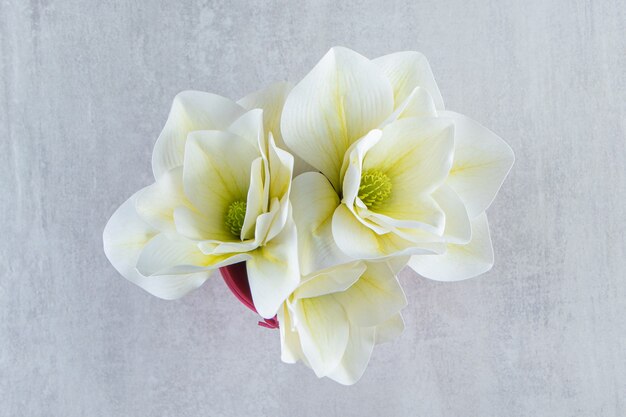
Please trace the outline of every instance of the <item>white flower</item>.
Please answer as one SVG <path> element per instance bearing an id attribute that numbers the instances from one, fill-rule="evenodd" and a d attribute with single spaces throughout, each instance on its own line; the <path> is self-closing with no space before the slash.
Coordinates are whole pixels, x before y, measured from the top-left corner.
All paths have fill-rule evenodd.
<path id="1" fill-rule="evenodd" d="M 319 272 L 305 279 L 300 287 L 288 299 L 278 313 L 281 337 L 282 361 L 289 363 L 302 362 L 313 369 L 318 377 L 328 377 L 342 384 L 354 384 L 362 375 L 370 359 L 374 345 L 391 340 L 402 332 L 404 324 L 399 311 L 406 306 L 406 298 L 393 272 L 386 263 L 371 263 L 355 262 Z"/>
<path id="2" fill-rule="evenodd" d="M 288 85 L 276 85 L 267 90 L 242 99 L 242 105 L 212 94 L 191 91 L 180 93 L 175 99 L 167 122 L 155 145 L 153 166 L 156 182 L 135 194 L 114 213 L 104 230 L 104 248 L 108 258 L 121 274 L 154 295 L 168 299 L 180 297 L 203 283 L 213 269 L 245 260 L 255 309 L 265 318 L 273 317 L 283 302 L 297 286 L 300 280 L 295 231 L 289 199 L 294 157 L 276 146 L 272 132 L 278 132 L 277 123 L 282 108 L 281 91 L 288 91 Z M 241 105 L 265 108 L 248 111 Z"/>
<path id="3" fill-rule="evenodd" d="M 513 163 L 513 152 L 499 137 L 465 116 L 444 110 L 442 99 L 426 59 L 418 52 L 404 52 L 388 55 L 371 61 L 349 49 L 337 47 L 330 50 L 305 78 L 294 87 L 286 100 L 281 121 L 282 135 L 288 147 L 297 155 L 320 172 L 305 173 L 294 180 L 292 198 L 300 248 L 302 275 L 358 259 L 376 259 L 411 256 L 409 265 L 426 277 L 442 280 L 462 279 L 487 271 L 494 262 L 484 210 L 489 206 Z"/>

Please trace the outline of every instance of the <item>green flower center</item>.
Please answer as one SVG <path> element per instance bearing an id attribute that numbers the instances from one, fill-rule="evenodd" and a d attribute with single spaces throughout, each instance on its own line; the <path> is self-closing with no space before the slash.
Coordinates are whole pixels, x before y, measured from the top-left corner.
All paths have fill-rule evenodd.
<path id="1" fill-rule="evenodd" d="M 380 171 L 375 169 L 371 169 L 362 173 L 358 196 L 369 209 L 374 209 L 387 200 L 391 196 L 392 185 L 389 177 Z"/>
<path id="2" fill-rule="evenodd" d="M 231 234 L 240 239 L 241 231 L 243 225 L 245 217 L 246 209 L 246 202 L 242 201 L 233 201 L 229 206 L 225 218 L 225 223 Z"/>

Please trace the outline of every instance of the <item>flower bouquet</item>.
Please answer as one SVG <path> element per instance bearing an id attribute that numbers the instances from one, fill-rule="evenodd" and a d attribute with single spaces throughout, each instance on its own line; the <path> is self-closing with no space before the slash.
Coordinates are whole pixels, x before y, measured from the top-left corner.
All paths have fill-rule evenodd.
<path id="1" fill-rule="evenodd" d="M 283 362 L 302 362 L 320 377 L 328 377 L 342 384 L 353 384 L 363 375 L 375 345 L 391 340 L 404 330 L 401 312 L 407 301 L 396 274 L 407 265 L 424 277 L 445 282 L 466 279 L 488 271 L 494 263 L 486 212 L 513 163 L 513 151 L 498 136 L 466 116 L 446 110 L 427 59 L 418 52 L 400 52 L 370 60 L 351 50 L 335 46 L 298 84 L 278 83 L 236 101 L 209 93 L 188 90 L 176 95 L 167 121 L 155 144 L 152 161 L 155 182 L 134 194 L 114 213 L 104 229 L 104 252 L 119 273 L 151 294 L 164 299 L 176 299 L 201 286 L 217 268 L 236 298 L 260 315 L 260 326 L 279 329 Z"/>

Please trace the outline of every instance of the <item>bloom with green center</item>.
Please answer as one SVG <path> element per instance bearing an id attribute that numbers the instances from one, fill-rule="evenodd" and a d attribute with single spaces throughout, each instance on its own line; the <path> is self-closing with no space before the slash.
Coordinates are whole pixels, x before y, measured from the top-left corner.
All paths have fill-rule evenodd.
<path id="1" fill-rule="evenodd" d="M 346 385 L 354 384 L 362 375 L 370 359 L 375 345 L 391 340 L 402 332 L 404 325 L 400 312 L 407 304 L 405 295 L 392 269 L 382 262 L 374 263 L 354 262 L 317 272 L 306 278 L 285 303 L 278 314 L 280 324 L 282 360 L 289 363 L 302 361 L 313 370 L 318 377 L 327 377 Z"/>
<path id="2" fill-rule="evenodd" d="M 499 137 L 465 116 L 444 110 L 443 101 L 426 58 L 417 52 L 400 52 L 370 60 L 347 48 L 337 47 L 331 49 L 311 71 L 292 90 L 286 100 L 281 121 L 283 139 L 292 152 L 317 170 L 294 178 L 292 200 L 301 254 L 300 263 L 304 275 L 357 259 L 403 259 L 418 272 L 430 278 L 442 280 L 464 279 L 486 271 L 491 267 L 493 256 L 484 212 L 494 197 L 514 161 L 512 151 Z"/>
<path id="3" fill-rule="evenodd" d="M 294 160 L 291 155 L 276 145 L 273 132 L 279 134 L 276 115 L 280 116 L 282 101 L 286 94 L 285 85 L 275 85 L 265 92 L 257 93 L 242 100 L 245 105 L 255 107 L 248 111 L 241 105 L 219 96 L 197 92 L 183 92 L 177 96 L 162 134 L 158 138 L 153 157 L 153 166 L 156 182 L 135 194 L 113 214 L 104 231 L 105 253 L 120 273 L 153 294 L 163 298 L 177 298 L 201 285 L 216 268 L 245 261 L 253 302 L 259 314 L 266 318 L 274 317 L 281 305 L 297 286 L 300 280 L 298 265 L 296 229 L 292 218 L 289 198 Z"/>

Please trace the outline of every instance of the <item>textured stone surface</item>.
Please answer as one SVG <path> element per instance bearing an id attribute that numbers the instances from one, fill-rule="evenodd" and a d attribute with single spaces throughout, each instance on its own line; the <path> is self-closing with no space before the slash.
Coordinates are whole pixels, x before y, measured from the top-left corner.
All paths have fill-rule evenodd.
<path id="1" fill-rule="evenodd" d="M 235 2 L 0 0 L 0 416 L 480 416 L 626 416 L 626 121 L 626 8 L 621 0 L 433 1 L 381 1 L 376 3 L 321 1 L 307 3 L 240 0 Z M 500 134 L 515 150 L 518 161 L 489 213 L 496 252 L 495 269 L 480 278 L 453 284 L 431 282 L 406 271 L 401 275 L 411 304 L 405 311 L 407 328 L 400 340 L 376 349 L 370 367 L 358 385 L 349 388 L 317 378 L 306 367 L 280 363 L 278 333 L 256 326 L 256 318 L 229 295 L 223 281 L 214 279 L 188 297 L 172 303 L 156 299 L 119 277 L 102 252 L 101 233 L 108 216 L 133 192 L 151 181 L 150 154 L 175 94 L 184 89 L 202 89 L 237 98 L 274 80 L 298 79 L 333 45 L 346 45 L 371 57 L 399 50 L 418 50 L 428 55 L 448 108 L 470 115 Z"/>

